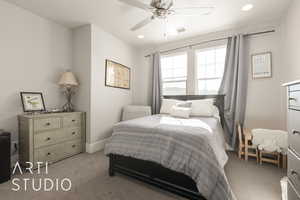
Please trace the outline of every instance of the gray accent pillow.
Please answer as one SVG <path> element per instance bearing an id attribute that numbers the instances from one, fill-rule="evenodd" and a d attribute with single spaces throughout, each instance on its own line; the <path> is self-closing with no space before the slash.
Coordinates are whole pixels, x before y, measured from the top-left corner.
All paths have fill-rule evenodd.
<path id="1" fill-rule="evenodd" d="M 192 104 L 192 102 L 179 102 L 181 103 L 177 103 L 176 106 L 179 107 L 187 108 L 191 108 Z"/>

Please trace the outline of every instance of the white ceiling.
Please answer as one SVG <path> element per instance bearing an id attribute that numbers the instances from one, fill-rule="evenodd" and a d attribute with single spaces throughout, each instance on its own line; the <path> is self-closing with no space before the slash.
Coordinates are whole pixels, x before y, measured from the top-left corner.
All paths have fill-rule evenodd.
<path id="1" fill-rule="evenodd" d="M 74 27 L 89 23 L 95 24 L 123 40 L 136 46 L 155 45 L 194 36 L 201 34 L 219 30 L 260 23 L 268 21 L 278 20 L 285 12 L 291 0 L 174 0 L 175 7 L 188 6 L 214 6 L 215 10 L 211 15 L 205 16 L 201 16 L 177 17 L 173 16 L 168 19 L 168 27 L 180 27 L 184 26 L 187 30 L 186 32 L 176 36 L 171 36 L 167 38 L 163 36 L 166 27 L 164 22 L 160 20 L 155 21 L 143 28 L 135 32 L 128 30 L 133 26 L 140 21 L 149 16 L 149 13 L 139 9 L 128 6 L 116 0 L 5 0 L 29 10 L 39 15 L 50 19 L 69 27 Z M 253 10 L 246 12 L 241 11 L 241 6 L 251 2 L 254 6 Z M 144 39 L 136 39 L 139 34 L 146 36 Z M 139 0 L 148 4 L 151 0 Z"/>

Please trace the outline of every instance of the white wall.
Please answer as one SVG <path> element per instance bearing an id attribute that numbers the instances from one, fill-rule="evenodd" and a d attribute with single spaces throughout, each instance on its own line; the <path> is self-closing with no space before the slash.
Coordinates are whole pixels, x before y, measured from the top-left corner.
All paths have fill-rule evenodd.
<path id="1" fill-rule="evenodd" d="M 73 51 L 72 58 L 73 62 L 72 69 L 76 75 L 80 85 L 74 97 L 74 101 L 75 109 L 81 111 L 86 112 L 86 142 L 90 144 L 90 131 L 91 123 L 90 118 L 91 98 L 90 100 L 91 92 L 91 35 L 91 25 L 85 25 L 72 30 Z"/>
<path id="2" fill-rule="evenodd" d="M 133 84 L 135 77 L 135 69 L 137 54 L 137 52 L 134 48 L 96 26 L 92 24 L 92 53 L 91 76 L 91 142 L 93 143 L 98 142 L 110 136 L 112 132 L 112 126 L 116 123 L 120 121 L 122 108 L 126 105 L 131 104 L 133 99 Z M 104 86 L 105 80 L 105 59 L 109 59 L 127 66 L 131 69 L 131 90 L 108 87 Z"/>
<path id="3" fill-rule="evenodd" d="M 293 0 L 288 11 L 286 16 L 283 21 L 284 31 L 285 29 L 284 35 L 284 39 L 285 39 L 284 43 L 285 69 L 286 67 L 285 74 L 285 81 L 288 82 L 300 79 L 300 37 L 299 39 L 300 33 L 300 1 L 298 0 Z"/>
<path id="4" fill-rule="evenodd" d="M 74 58 L 73 59 L 74 71 L 77 72 L 81 86 L 78 93 L 75 98 L 76 107 L 87 112 L 87 152 L 94 152 L 103 148 L 105 140 L 111 135 L 113 125 L 121 120 L 121 112 L 123 107 L 132 103 L 135 78 L 135 67 L 138 63 L 138 54 L 137 50 L 110 34 L 104 31 L 100 28 L 94 25 L 86 25 L 73 30 L 73 40 L 74 44 L 73 53 Z M 108 87 L 104 86 L 105 80 L 105 59 L 109 59 L 125 65 L 131 68 L 131 90 Z"/>
<path id="5" fill-rule="evenodd" d="M 0 36 L 0 129 L 4 129 L 13 133 L 13 140 L 17 140 L 17 115 L 22 113 L 21 99 L 19 93 L 21 91 L 38 91 L 43 92 L 47 108 L 61 107 L 64 102 L 64 98 L 57 84 L 60 74 L 71 66 L 71 50 L 72 46 L 70 30 L 50 21 L 46 20 L 23 9 L 0 0 L 0 25 L 1 29 Z"/>
<path id="6" fill-rule="evenodd" d="M 284 70 L 281 44 L 281 30 L 279 26 L 276 32 L 262 35 L 248 37 L 245 44 L 246 56 L 246 64 L 249 68 L 248 89 L 246 112 L 246 122 L 247 127 L 251 128 L 255 128 L 259 127 L 263 128 L 280 129 L 286 130 L 285 109 L 285 100 L 286 96 L 285 89 L 281 85 L 283 81 L 283 72 Z M 260 79 L 252 79 L 251 59 L 251 55 L 256 53 L 267 52 L 269 51 L 272 52 L 272 69 L 273 74 L 272 78 Z"/>
<path id="7" fill-rule="evenodd" d="M 146 53 L 147 52 L 142 49 L 141 48 L 138 52 L 138 58 L 137 62 L 138 62 L 135 69 L 135 76 L 134 89 L 133 100 L 135 105 L 151 105 L 151 101 L 152 95 L 151 97 L 152 89 L 152 64 L 151 66 L 152 61 L 151 57 L 145 57 Z"/>
<path id="8" fill-rule="evenodd" d="M 278 23 L 273 23 L 272 26 L 264 26 L 261 28 L 254 28 L 247 31 L 249 32 L 253 32 L 272 28 L 276 28 L 276 32 L 268 34 L 248 37 L 246 41 L 246 63 L 249 68 L 249 81 L 246 114 L 246 126 L 251 128 L 260 127 L 278 129 L 285 129 L 285 95 L 284 88 L 281 87 L 283 80 L 282 72 L 284 71 L 284 67 L 282 64 L 282 41 L 281 27 L 278 26 Z M 140 61 L 141 65 L 136 68 L 136 77 L 141 77 L 137 81 L 134 97 L 134 103 L 139 104 L 150 105 L 151 95 L 151 58 L 144 58 L 144 55 L 156 51 L 162 51 L 208 40 L 212 39 L 225 37 L 235 32 L 248 32 L 244 31 L 230 30 L 232 31 L 227 31 L 209 34 L 202 36 L 160 46 L 156 48 L 141 50 L 143 54 Z M 270 50 L 273 54 L 273 77 L 269 79 L 252 80 L 251 71 L 251 62 L 250 58 L 252 53 L 266 52 Z"/>

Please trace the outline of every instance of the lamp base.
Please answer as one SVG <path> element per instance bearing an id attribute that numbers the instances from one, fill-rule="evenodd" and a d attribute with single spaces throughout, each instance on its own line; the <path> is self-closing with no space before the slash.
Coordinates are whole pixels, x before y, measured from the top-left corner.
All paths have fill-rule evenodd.
<path id="1" fill-rule="evenodd" d="M 67 102 L 63 107 L 63 111 L 66 112 L 72 112 L 74 111 L 74 107 L 72 103 L 71 104 L 72 95 L 74 94 L 74 90 L 73 92 L 72 87 L 66 87 L 64 92 L 66 96 Z"/>
<path id="2" fill-rule="evenodd" d="M 71 102 L 67 102 L 63 107 L 63 111 L 66 112 L 73 112 L 74 111 L 74 107 L 72 103 Z"/>

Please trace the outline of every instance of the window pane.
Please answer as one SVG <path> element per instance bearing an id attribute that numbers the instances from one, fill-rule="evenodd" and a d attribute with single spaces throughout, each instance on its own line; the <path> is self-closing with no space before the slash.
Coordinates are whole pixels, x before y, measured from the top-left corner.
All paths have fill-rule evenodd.
<path id="1" fill-rule="evenodd" d="M 183 82 L 164 82 L 163 85 L 163 95 L 185 95 L 186 93 L 186 83 L 185 81 Z"/>
<path id="2" fill-rule="evenodd" d="M 187 54 L 185 51 L 184 53 L 165 56 L 161 58 L 161 65 L 163 84 L 163 95 L 185 95 L 186 93 L 187 68 Z"/>
<path id="3" fill-rule="evenodd" d="M 203 49 L 196 52 L 197 73 L 198 83 L 198 90 L 199 94 L 205 94 L 210 93 L 208 94 L 216 93 L 219 89 L 220 85 L 224 72 L 225 61 L 226 55 L 226 46 L 218 46 L 218 47 L 206 49 Z"/>
<path id="4" fill-rule="evenodd" d="M 198 84 L 199 94 L 216 94 L 218 91 L 221 83 L 221 79 L 213 79 L 209 80 L 198 80 Z"/>

